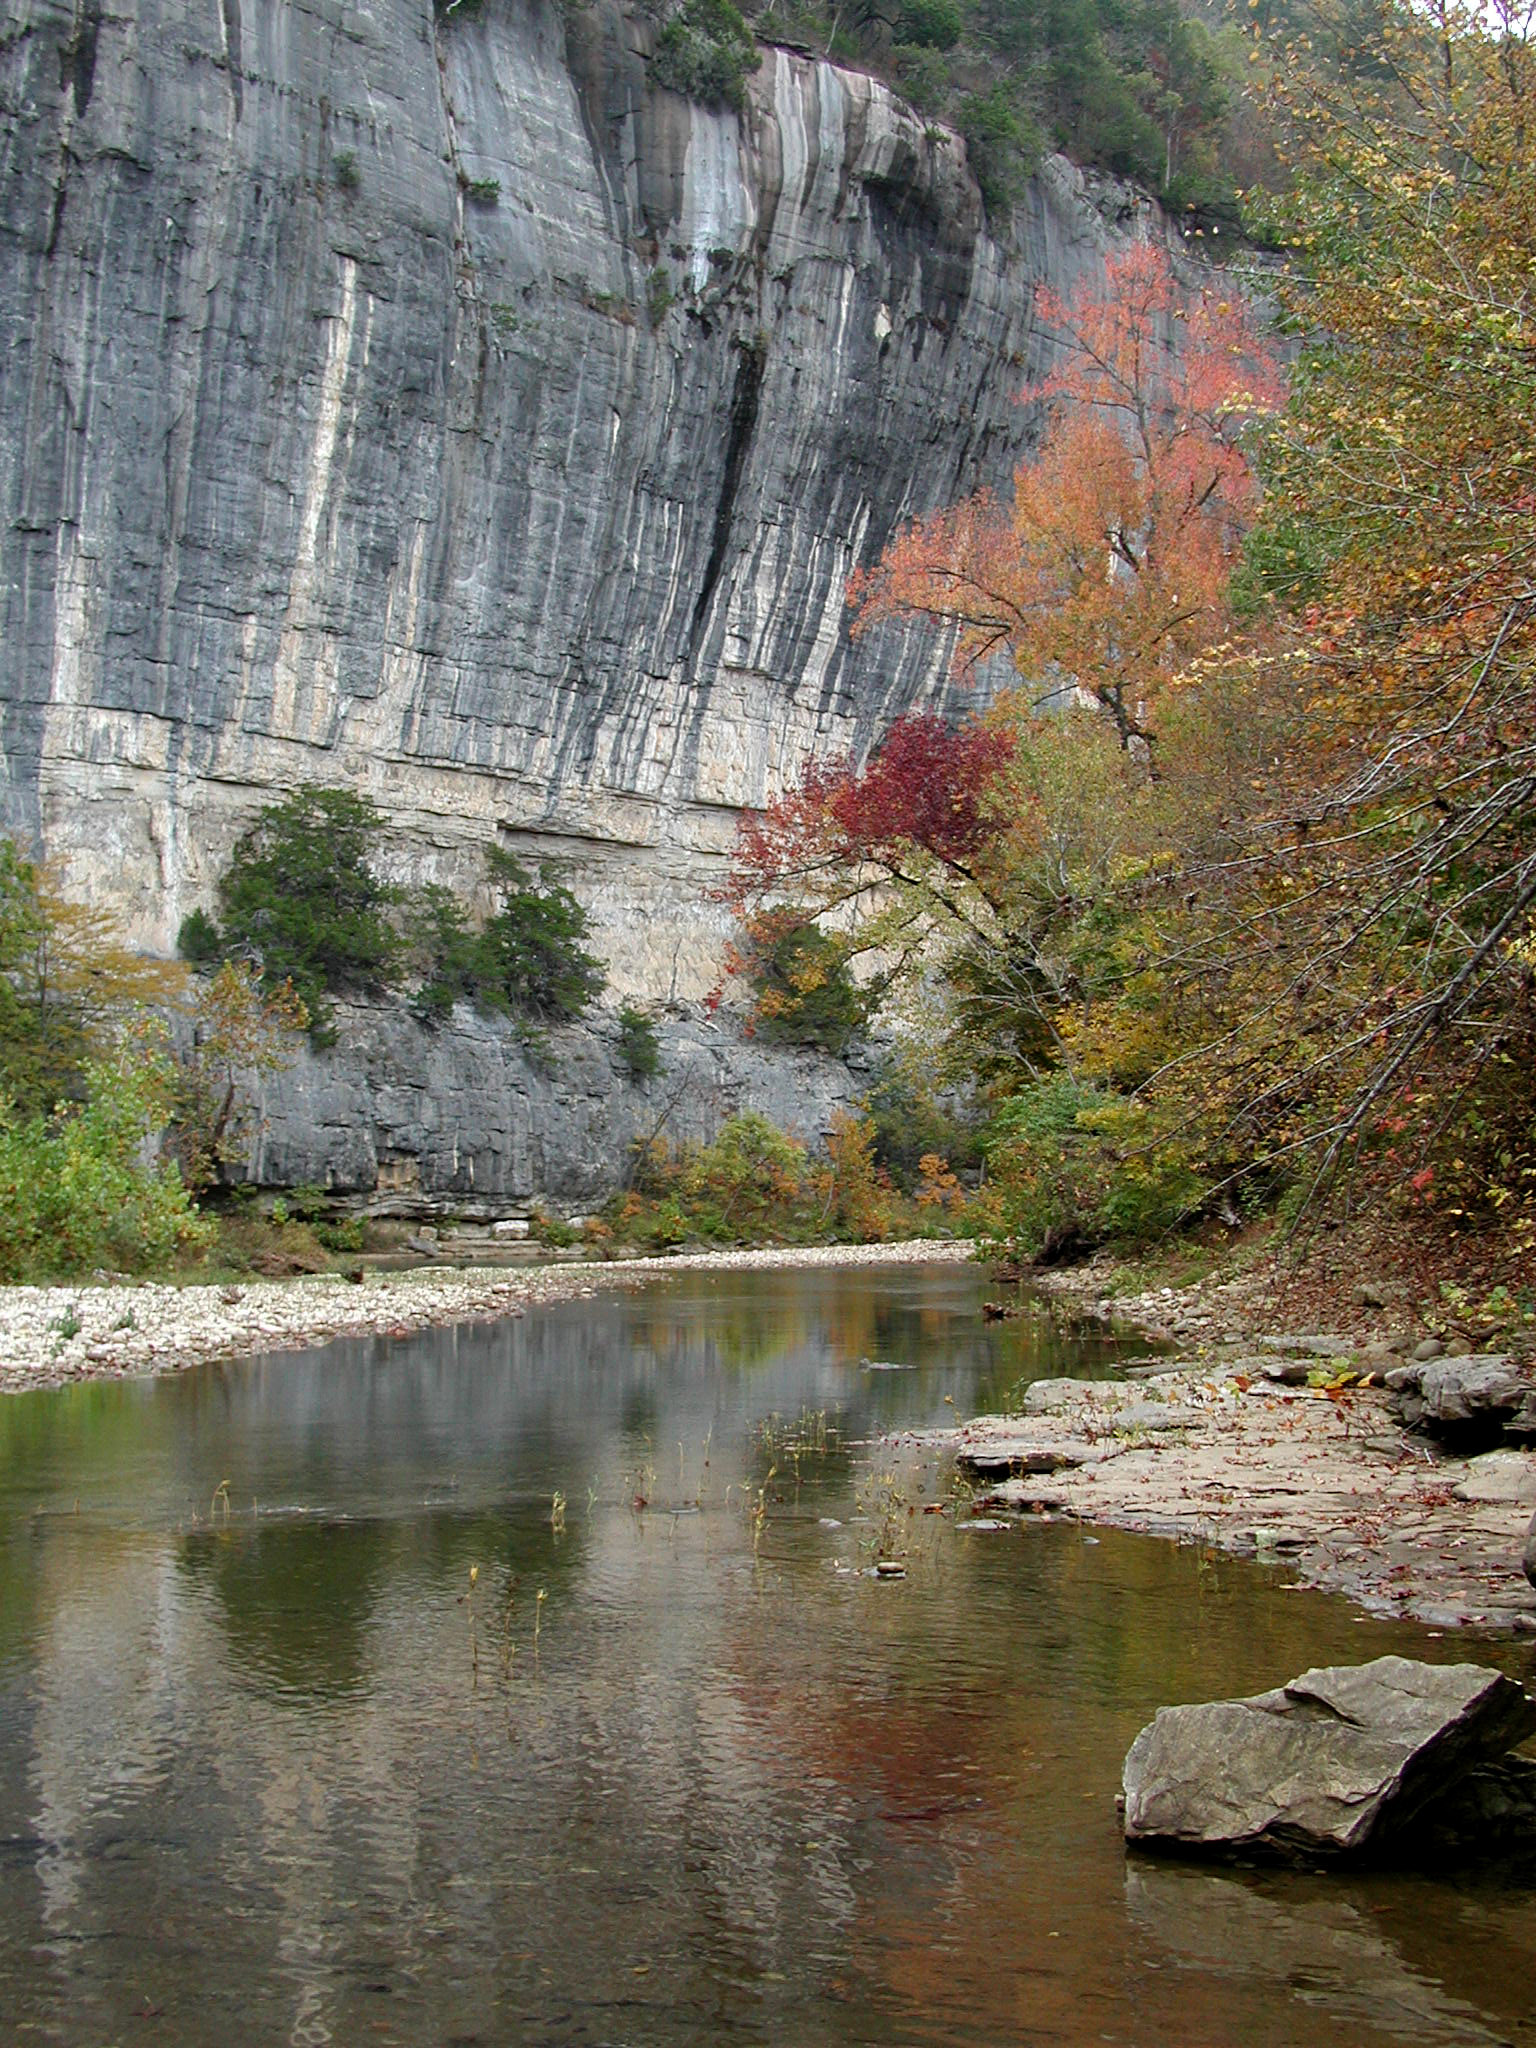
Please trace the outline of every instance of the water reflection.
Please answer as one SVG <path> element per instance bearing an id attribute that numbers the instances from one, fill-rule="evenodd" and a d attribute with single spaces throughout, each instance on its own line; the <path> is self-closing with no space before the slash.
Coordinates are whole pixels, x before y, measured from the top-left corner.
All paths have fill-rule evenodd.
<path id="1" fill-rule="evenodd" d="M 16 2039 L 178 2042 L 950 2042 L 958 2034 L 1033 2042 L 1230 2043 L 1536 2040 L 1526 2011 L 1536 1942 L 1525 1894 L 1376 1877 L 1357 1886 L 1125 1866 L 1111 1803 L 1124 1746 L 1158 1703 L 1265 1684 L 1312 1661 L 1426 1642 L 1294 1595 L 1233 1562 L 1058 1526 L 961 1539 L 939 1518 L 913 1514 L 909 1579 L 881 1586 L 864 1577 L 854 1494 L 868 1437 L 986 1403 L 1019 1377 L 1075 1362 L 1054 1324 L 982 1325 L 974 1277 L 948 1270 L 708 1278 L 401 1344 L 353 1345 L 136 1386 L 82 1388 L 0 1404 L 0 2003 Z M 785 1455 L 802 1411 L 833 1417 L 832 1447 Z M 744 1510 L 749 1484 L 776 1494 L 756 1535 Z"/>

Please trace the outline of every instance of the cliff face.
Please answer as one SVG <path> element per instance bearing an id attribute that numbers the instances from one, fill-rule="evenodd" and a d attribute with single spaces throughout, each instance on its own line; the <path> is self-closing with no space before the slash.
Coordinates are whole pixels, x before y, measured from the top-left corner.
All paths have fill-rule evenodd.
<path id="1" fill-rule="evenodd" d="M 566 857 L 619 993 L 692 998 L 716 978 L 720 928 L 700 899 L 735 821 L 811 748 L 859 746 L 902 709 L 944 694 L 944 650 L 918 635 L 847 639 L 842 587 L 902 519 L 1011 472 L 1028 422 L 1012 396 L 1038 363 L 1032 287 L 1096 269 L 1112 232 L 1067 166 L 1046 166 L 1006 248 L 988 236 L 960 146 L 864 77 L 769 49 L 743 115 L 708 112 L 646 83 L 645 35 L 608 1 L 571 14 L 541 0 L 492 0 L 442 19 L 418 0 L 0 0 L 0 596 L 5 826 L 40 838 L 74 889 L 113 903 L 138 942 L 168 951 L 184 912 L 209 898 L 235 833 L 267 794 L 306 778 L 364 789 L 392 818 L 401 873 L 465 884 L 489 839 Z"/>
<path id="2" fill-rule="evenodd" d="M 471 848 L 501 832 L 570 856 L 622 988 L 691 994 L 714 978 L 713 939 L 696 909 L 698 876 L 749 804 L 813 746 L 856 744 L 942 684 L 943 651 L 914 637 L 846 638 L 842 584 L 904 517 L 1010 472 L 1026 423 L 1012 396 L 1030 367 L 1034 280 L 1065 286 L 1100 258 L 1107 231 L 1064 166 L 1037 182 L 1011 254 L 987 237 L 960 148 L 866 78 L 770 49 L 743 119 L 648 90 L 638 30 L 620 15 L 501 0 L 443 21 L 417 0 L 0 0 L 0 399 L 6 823 L 42 835 L 78 885 L 110 896 L 140 941 L 167 947 L 185 910 L 208 898 L 235 829 L 263 794 L 307 778 L 365 787 L 400 826 L 403 863 L 420 875 L 462 879 Z"/>
<path id="3" fill-rule="evenodd" d="M 708 1141 L 731 1115 L 750 1108 L 813 1147 L 838 1112 L 854 1110 L 871 1077 L 820 1054 L 755 1046 L 725 1023 L 672 1017 L 660 1022 L 658 1076 L 637 1082 L 623 1068 L 616 1024 L 601 1019 L 552 1032 L 533 1049 L 503 1022 L 461 1008 L 448 1025 L 426 1032 L 401 1007 L 340 1006 L 341 1049 L 321 1056 L 303 1048 L 293 1067 L 257 1091 L 247 1169 L 250 1179 L 268 1186 L 320 1185 L 365 1199 L 372 1210 L 408 1214 L 444 1209 L 472 1217 L 495 1217 L 532 1200 L 586 1208 L 614 1190 L 636 1140 Z"/>

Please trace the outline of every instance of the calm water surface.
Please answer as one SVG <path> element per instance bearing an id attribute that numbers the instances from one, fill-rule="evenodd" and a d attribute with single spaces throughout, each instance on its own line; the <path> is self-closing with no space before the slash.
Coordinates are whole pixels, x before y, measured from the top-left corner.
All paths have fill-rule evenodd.
<path id="1" fill-rule="evenodd" d="M 0 2040 L 71 2044 L 679 2044 L 1112 2043 L 1227 2048 L 1235 2044 L 1536 2043 L 1536 1902 L 1510 1881 L 1222 1875 L 1125 1859 L 1112 1803 L 1125 1747 L 1159 1703 L 1265 1687 L 1314 1662 L 1397 1650 L 1454 1660 L 1467 1645 L 1373 1623 L 1239 1562 L 1057 1524 L 986 1536 L 904 1507 L 942 1494 L 944 1475 L 899 1460 L 906 1580 L 872 1581 L 867 1520 L 894 1460 L 865 1439 L 992 1404 L 1041 1371 L 1111 1369 L 1113 1346 L 1074 1347 L 1045 1319 L 983 1326 L 976 1276 L 953 1268 L 688 1276 L 487 1326 L 0 1401 Z M 1526 1676 L 1530 1655 L 1493 1653 Z"/>

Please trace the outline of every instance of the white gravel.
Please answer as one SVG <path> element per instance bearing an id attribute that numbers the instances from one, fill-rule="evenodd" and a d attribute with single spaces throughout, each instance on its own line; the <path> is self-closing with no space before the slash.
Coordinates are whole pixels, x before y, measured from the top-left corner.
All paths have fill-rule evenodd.
<path id="1" fill-rule="evenodd" d="M 170 1372 L 213 1359 L 313 1346 L 343 1337 L 376 1334 L 402 1337 L 425 1327 L 521 1314 L 529 1305 L 590 1295 L 603 1286 L 626 1285 L 674 1271 L 858 1265 L 964 1259 L 969 1244 L 922 1240 L 894 1244 L 762 1249 L 530 1267 L 426 1267 L 411 1271 L 371 1273 L 360 1286 L 333 1275 L 219 1286 L 112 1283 L 73 1286 L 0 1288 L 0 1394 L 82 1380 Z"/>

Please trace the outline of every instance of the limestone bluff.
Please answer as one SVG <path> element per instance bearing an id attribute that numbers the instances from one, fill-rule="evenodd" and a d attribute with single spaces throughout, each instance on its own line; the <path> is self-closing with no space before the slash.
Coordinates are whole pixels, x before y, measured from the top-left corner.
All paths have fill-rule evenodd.
<path id="1" fill-rule="evenodd" d="M 990 232 L 960 144 L 867 77 L 770 46 L 741 115 L 705 110 L 648 82 L 649 25 L 609 1 L 584 11 L 505 0 L 442 21 L 426 0 L 0 0 L 0 447 L 4 825 L 43 844 L 76 891 L 113 905 L 133 941 L 168 952 L 182 915 L 209 897 L 235 835 L 261 800 L 307 779 L 362 789 L 389 814 L 401 875 L 465 885 L 487 839 L 565 860 L 619 994 L 694 1002 L 716 977 L 722 924 L 702 898 L 744 806 L 761 801 L 810 749 L 861 748 L 904 709 L 945 699 L 947 650 L 923 635 L 847 637 L 843 584 L 905 518 L 1010 475 L 1029 426 L 1013 395 L 1044 362 L 1032 306 L 1037 281 L 1067 292 L 1135 222 L 1135 199 L 1049 159 L 1006 235 Z M 634 1126 L 617 1083 L 576 1082 L 486 1078 L 484 1030 L 443 1032 L 430 1058 L 405 1021 L 371 1018 L 356 1051 L 309 1063 L 271 1093 L 263 1175 L 499 1196 L 593 1187 Z M 809 1123 L 846 1082 L 785 1072 Z M 749 1080 L 711 1048 L 714 1093 L 736 1100 Z M 473 1129 L 427 1094 L 475 1094 Z M 574 1086 L 569 1119 L 542 1099 Z"/>

